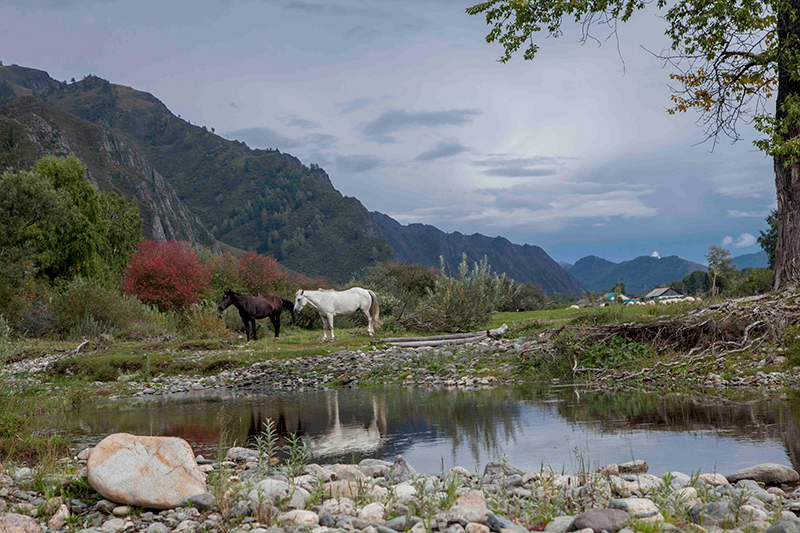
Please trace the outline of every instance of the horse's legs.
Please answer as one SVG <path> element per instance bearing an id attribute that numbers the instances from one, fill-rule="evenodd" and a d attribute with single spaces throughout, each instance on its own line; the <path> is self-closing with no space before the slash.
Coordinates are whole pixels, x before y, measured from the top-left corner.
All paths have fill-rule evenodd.
<path id="1" fill-rule="evenodd" d="M 331 341 L 333 341 L 335 337 L 334 336 L 334 324 L 333 326 L 334 317 L 333 313 L 328 313 L 327 315 L 327 319 L 329 323 L 329 326 L 331 334 Z"/>
<path id="2" fill-rule="evenodd" d="M 373 336 L 374 332 L 373 324 L 373 320 L 368 307 L 367 309 L 361 308 L 361 310 L 364 314 L 368 321 L 368 326 L 367 330 L 369 336 Z"/>
<path id="3" fill-rule="evenodd" d="M 255 319 L 251 317 L 251 321 L 253 333 L 253 340 L 256 341 L 257 341 L 257 324 Z"/>
<path id="4" fill-rule="evenodd" d="M 273 325 L 273 326 L 275 333 L 275 338 L 276 340 L 279 336 L 280 324 L 280 316 L 279 313 L 276 317 L 276 315 L 270 315 L 270 319 Z"/>
<path id="5" fill-rule="evenodd" d="M 325 316 L 321 313 L 320 312 L 321 321 L 322 319 L 323 331 L 323 339 L 322 337 L 323 342 L 327 340 L 327 320 Z"/>

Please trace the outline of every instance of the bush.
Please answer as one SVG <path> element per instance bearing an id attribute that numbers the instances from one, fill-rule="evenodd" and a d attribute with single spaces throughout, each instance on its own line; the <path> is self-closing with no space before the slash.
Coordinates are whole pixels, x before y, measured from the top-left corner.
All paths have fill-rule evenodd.
<path id="1" fill-rule="evenodd" d="M 238 274 L 239 282 L 246 292 L 253 295 L 262 295 L 273 292 L 284 290 L 287 284 L 287 277 L 285 273 L 274 258 L 267 256 L 260 255 L 252 251 L 247 253 L 239 261 L 237 270 Z"/>
<path id="2" fill-rule="evenodd" d="M 199 292 L 209 284 L 211 275 L 207 267 L 201 263 L 197 255 L 187 244 L 176 241 L 157 242 L 153 241 L 140 242 L 137 252 L 130 261 L 122 286 L 124 292 L 135 296 L 145 303 L 157 305 L 163 311 L 181 309 L 199 301 Z"/>
<path id="3" fill-rule="evenodd" d="M 185 337 L 196 339 L 226 339 L 232 335 L 226 326 L 226 322 L 217 310 L 215 305 L 205 304 L 193 304 L 183 312 L 180 331 Z"/>
<path id="4" fill-rule="evenodd" d="M 24 335 L 36 337 L 48 335 L 53 332 L 56 320 L 56 310 L 53 304 L 53 292 L 49 285 L 28 276 L 12 295 L 4 309 L 5 315 L 14 330 Z"/>

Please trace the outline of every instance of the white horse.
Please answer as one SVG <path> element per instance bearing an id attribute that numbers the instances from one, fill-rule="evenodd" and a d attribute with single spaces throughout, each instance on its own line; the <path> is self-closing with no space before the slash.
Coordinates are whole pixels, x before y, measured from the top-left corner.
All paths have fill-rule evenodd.
<path id="1" fill-rule="evenodd" d="M 323 325 L 323 341 L 327 340 L 327 333 L 330 328 L 331 340 L 334 340 L 334 331 L 333 320 L 334 316 L 354 313 L 358 310 L 362 310 L 368 321 L 368 333 L 371 337 L 374 333 L 374 326 L 380 326 L 378 298 L 373 291 L 355 287 L 344 291 L 324 290 L 309 291 L 305 290 L 297 290 L 294 308 L 295 313 L 299 312 L 307 303 L 312 306 L 319 312 Z"/>

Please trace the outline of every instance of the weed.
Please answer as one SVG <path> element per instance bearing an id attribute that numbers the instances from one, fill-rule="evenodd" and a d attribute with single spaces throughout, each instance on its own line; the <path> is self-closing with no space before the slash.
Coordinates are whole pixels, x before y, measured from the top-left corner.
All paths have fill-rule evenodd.
<path id="1" fill-rule="evenodd" d="M 308 464 L 310 457 L 308 450 L 302 441 L 301 437 L 296 433 L 292 433 L 287 437 L 288 443 L 284 448 L 286 455 L 284 465 L 287 475 L 290 479 L 301 475 L 303 471 Z"/>
<path id="2" fill-rule="evenodd" d="M 256 437 L 256 444 L 259 455 L 259 462 L 258 466 L 260 477 L 268 477 L 271 471 L 273 458 L 277 458 L 277 445 L 278 437 L 273 419 L 268 418 L 264 423 L 264 429 L 260 435 Z"/>

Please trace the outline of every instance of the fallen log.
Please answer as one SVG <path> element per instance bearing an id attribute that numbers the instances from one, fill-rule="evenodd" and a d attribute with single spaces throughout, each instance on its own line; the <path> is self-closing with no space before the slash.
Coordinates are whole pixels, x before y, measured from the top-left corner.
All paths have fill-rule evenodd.
<path id="1" fill-rule="evenodd" d="M 410 337 L 388 338 L 379 339 L 373 342 L 389 344 L 399 347 L 434 347 L 444 345 L 457 345 L 477 342 L 491 338 L 498 338 L 507 332 L 508 326 L 504 324 L 499 328 L 489 330 L 467 333 L 442 335 L 438 335 L 427 337 Z"/>
<path id="2" fill-rule="evenodd" d="M 443 339 L 428 341 L 397 342 L 391 344 L 396 347 L 435 347 L 445 345 L 459 345 L 482 341 L 489 338 L 484 334 L 483 336 L 455 339 Z"/>
<path id="3" fill-rule="evenodd" d="M 383 338 L 375 340 L 375 342 L 382 343 L 408 342 L 415 341 L 427 341 L 451 339 L 458 339 L 483 336 L 487 336 L 487 331 L 477 331 L 479 332 L 474 332 L 455 334 L 449 334 L 430 336 L 416 337 Z"/>

